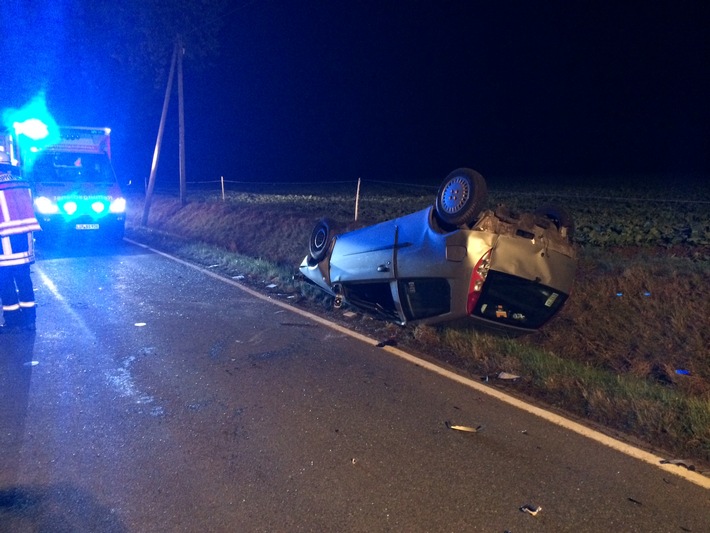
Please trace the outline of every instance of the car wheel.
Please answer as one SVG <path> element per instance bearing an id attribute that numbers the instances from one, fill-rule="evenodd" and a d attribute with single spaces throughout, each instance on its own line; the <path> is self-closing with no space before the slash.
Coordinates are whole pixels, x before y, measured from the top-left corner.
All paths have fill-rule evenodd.
<path id="1" fill-rule="evenodd" d="M 439 188 L 436 203 L 436 213 L 443 222 L 456 226 L 472 223 L 484 207 L 487 195 L 487 188 L 485 180 L 478 172 L 467 168 L 460 168 L 450 173 Z"/>
<path id="2" fill-rule="evenodd" d="M 325 218 L 318 221 L 311 233 L 309 244 L 309 253 L 312 259 L 319 262 L 325 258 L 331 241 L 333 236 L 333 222 L 329 219 Z"/>
<path id="3" fill-rule="evenodd" d="M 571 241 L 574 234 L 574 221 L 572 216 L 568 211 L 561 207 L 553 204 L 549 204 L 541 207 L 535 211 L 535 215 L 542 217 L 552 222 L 560 232 L 560 233 Z"/>

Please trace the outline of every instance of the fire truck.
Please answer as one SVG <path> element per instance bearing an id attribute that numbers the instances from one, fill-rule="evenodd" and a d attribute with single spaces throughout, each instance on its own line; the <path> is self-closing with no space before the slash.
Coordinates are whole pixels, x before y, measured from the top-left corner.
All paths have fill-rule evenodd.
<path id="1" fill-rule="evenodd" d="M 113 239 L 122 239 L 125 227 L 126 201 L 122 193 L 111 162 L 110 128 L 76 127 L 59 127 L 58 137 L 52 143 L 46 143 L 41 135 L 32 134 L 20 124 L 15 124 L 13 133 L 5 135 L 4 150 L 10 153 L 12 160 L 20 164 L 25 177 L 30 183 L 33 190 L 35 213 L 44 233 L 69 232 L 95 233 Z"/>

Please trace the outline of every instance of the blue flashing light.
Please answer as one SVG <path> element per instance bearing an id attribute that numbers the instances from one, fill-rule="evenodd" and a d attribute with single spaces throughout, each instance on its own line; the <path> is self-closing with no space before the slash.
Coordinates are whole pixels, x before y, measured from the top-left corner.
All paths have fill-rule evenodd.
<path id="1" fill-rule="evenodd" d="M 83 216 L 89 216 L 94 219 L 102 218 L 110 214 L 117 215 L 124 213 L 126 209 L 126 201 L 123 197 L 119 197 L 112 200 L 103 198 L 91 197 L 82 197 L 73 195 L 54 199 L 44 196 L 37 197 L 34 201 L 35 211 L 40 215 L 47 216 L 58 215 L 66 219 L 71 219 Z"/>
<path id="2" fill-rule="evenodd" d="M 31 153 L 37 152 L 46 147 L 55 144 L 61 140 L 59 127 L 47 108 L 44 92 L 41 92 L 19 109 L 10 108 L 2 111 L 2 122 L 6 129 L 15 131 L 21 151 L 24 147 Z M 25 164 L 30 163 L 26 160 Z"/>
<path id="3" fill-rule="evenodd" d="M 21 135 L 25 135 L 30 139 L 36 141 L 42 140 L 46 138 L 50 135 L 49 130 L 47 125 L 39 119 L 35 118 L 31 118 L 23 121 L 24 122 L 16 122 L 13 124 L 13 128 L 18 136 Z"/>

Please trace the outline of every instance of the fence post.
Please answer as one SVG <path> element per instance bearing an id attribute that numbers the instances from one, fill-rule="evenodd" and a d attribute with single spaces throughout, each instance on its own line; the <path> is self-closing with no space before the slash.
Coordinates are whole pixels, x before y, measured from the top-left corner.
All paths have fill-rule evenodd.
<path id="1" fill-rule="evenodd" d="M 225 200 L 225 195 L 224 182 L 224 178 L 225 177 L 221 176 L 221 183 L 222 197 L 223 203 Z"/>
<path id="2" fill-rule="evenodd" d="M 361 178 L 359 177 L 358 179 L 357 186 L 355 204 L 355 215 L 354 220 L 356 221 L 358 220 L 359 200 L 360 192 Z"/>

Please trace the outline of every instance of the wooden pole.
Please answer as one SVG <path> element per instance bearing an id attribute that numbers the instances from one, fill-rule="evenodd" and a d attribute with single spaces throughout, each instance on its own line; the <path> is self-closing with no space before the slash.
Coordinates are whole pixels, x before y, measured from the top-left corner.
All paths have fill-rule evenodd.
<path id="1" fill-rule="evenodd" d="M 180 197 L 181 205 L 185 206 L 187 202 L 186 195 L 186 181 L 185 158 L 185 134 L 184 111 L 183 73 L 183 66 L 184 48 L 181 36 L 178 36 L 177 42 L 178 50 L 177 68 L 178 72 L 178 97 L 179 119 L 179 161 Z"/>
<path id="2" fill-rule="evenodd" d="M 356 221 L 358 220 L 359 200 L 360 192 L 361 178 L 358 178 L 356 194 L 355 205 L 355 216 L 354 220 Z"/>
<path id="3" fill-rule="evenodd" d="M 174 48 L 164 102 L 156 142 L 147 191 L 146 195 L 142 220 L 142 225 L 146 226 L 147 224 L 153 193 L 163 135 L 173 81 L 175 68 L 177 57 L 178 45 L 176 43 Z"/>

